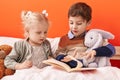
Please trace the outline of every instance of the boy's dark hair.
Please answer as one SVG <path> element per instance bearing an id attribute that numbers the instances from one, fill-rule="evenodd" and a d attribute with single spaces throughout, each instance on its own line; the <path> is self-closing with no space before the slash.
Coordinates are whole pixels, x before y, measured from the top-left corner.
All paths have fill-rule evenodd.
<path id="1" fill-rule="evenodd" d="M 82 16 L 83 19 L 87 20 L 87 23 L 90 19 L 91 21 L 91 16 L 92 10 L 90 6 L 83 2 L 78 2 L 74 4 L 69 8 L 68 13 L 68 19 L 71 15 L 73 17 L 78 16 Z"/>

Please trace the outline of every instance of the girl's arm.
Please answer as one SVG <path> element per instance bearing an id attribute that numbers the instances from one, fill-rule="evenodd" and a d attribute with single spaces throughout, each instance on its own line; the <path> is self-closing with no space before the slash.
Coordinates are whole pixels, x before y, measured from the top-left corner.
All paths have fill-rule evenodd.
<path id="1" fill-rule="evenodd" d="M 27 50 L 29 49 L 25 48 L 26 46 L 25 42 L 23 41 L 17 41 L 19 42 L 15 42 L 15 43 L 12 50 L 9 55 L 6 56 L 4 63 L 6 67 L 14 70 L 19 69 L 23 69 L 28 68 L 32 66 L 32 62 L 28 60 L 26 60 L 26 56 L 24 55 L 26 55 L 25 51 L 28 52 Z M 28 56 L 28 55 L 27 54 L 27 56 Z"/>
<path id="2" fill-rule="evenodd" d="M 50 59 L 48 58 L 53 58 L 53 55 L 50 42 L 47 40 L 44 42 L 44 50 L 46 53 L 47 58 Z"/>
<path id="3" fill-rule="evenodd" d="M 4 61 L 4 63 L 6 67 L 12 69 L 16 69 L 14 68 L 17 63 L 16 61 L 19 55 L 16 53 L 16 47 L 17 49 L 16 44 L 17 43 L 15 43 L 13 48 L 9 55 L 7 55 Z"/>

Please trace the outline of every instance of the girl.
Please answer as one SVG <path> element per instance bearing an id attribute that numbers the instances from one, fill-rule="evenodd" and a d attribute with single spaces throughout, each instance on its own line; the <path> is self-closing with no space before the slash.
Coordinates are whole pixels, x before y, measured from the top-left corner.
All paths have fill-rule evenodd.
<path id="1" fill-rule="evenodd" d="M 45 13 L 45 10 L 43 14 L 42 13 L 27 11 L 23 11 L 21 15 L 22 16 L 22 20 L 24 27 L 25 35 L 25 39 L 17 42 L 15 42 L 14 46 L 10 54 L 6 57 L 4 62 L 6 67 L 12 69 L 16 70 L 21 69 L 29 68 L 33 66 L 33 65 L 39 68 L 43 68 L 45 66 L 42 62 L 42 61 L 47 59 L 49 57 L 47 56 L 52 56 L 52 54 L 50 44 L 46 39 L 49 23 L 47 17 L 46 18 L 47 13 Z"/>

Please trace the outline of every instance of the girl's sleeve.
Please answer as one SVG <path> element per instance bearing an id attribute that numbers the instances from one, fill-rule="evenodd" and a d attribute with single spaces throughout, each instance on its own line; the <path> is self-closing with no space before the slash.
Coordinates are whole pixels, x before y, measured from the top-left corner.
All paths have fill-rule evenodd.
<path id="1" fill-rule="evenodd" d="M 16 62 L 19 55 L 17 53 L 17 47 L 19 47 L 15 45 L 17 44 L 15 43 L 12 50 L 9 55 L 7 55 L 4 61 L 4 63 L 6 67 L 14 70 L 14 68 L 17 62 Z"/>
<path id="2" fill-rule="evenodd" d="M 48 52 L 50 57 L 54 57 L 53 56 L 52 50 L 50 45 L 49 48 Z"/>
<path id="3" fill-rule="evenodd" d="M 99 57 L 101 56 L 102 58 L 102 56 L 111 57 L 114 55 L 115 55 L 115 47 L 111 44 L 106 44 L 108 45 L 104 46 L 94 49 L 96 51 L 96 55 L 94 56 Z"/>
<path id="4" fill-rule="evenodd" d="M 53 55 L 50 42 L 47 40 L 46 41 L 47 49 L 46 50 L 48 58 L 49 57 L 53 57 Z"/>

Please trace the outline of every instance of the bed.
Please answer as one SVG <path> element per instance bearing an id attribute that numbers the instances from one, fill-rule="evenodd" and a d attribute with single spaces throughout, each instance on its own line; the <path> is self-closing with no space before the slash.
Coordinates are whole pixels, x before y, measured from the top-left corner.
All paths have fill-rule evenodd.
<path id="1" fill-rule="evenodd" d="M 120 80 L 120 69 L 116 66 L 110 66 L 98 68 L 96 70 L 77 72 L 73 72 L 69 73 L 63 70 L 56 69 L 51 66 L 48 66 L 42 69 L 39 69 L 34 66 L 29 69 L 17 70 L 16 70 L 15 74 L 10 76 L 6 76 L 1 79 L 2 80 Z M 2 37 L 1 35 L 0 40 L 0 45 L 4 44 L 8 44 L 12 46 L 13 46 L 14 42 L 22 39 L 20 38 L 6 37 Z M 58 46 L 57 45 L 59 41 L 59 37 L 55 37 L 57 38 L 48 38 L 49 42 L 50 41 L 52 49 L 53 54 L 54 53 Z M 120 46 L 115 46 L 116 50 L 116 54 L 115 56 L 110 59 L 112 60 L 118 60 L 120 63 L 119 59 L 120 61 Z"/>

